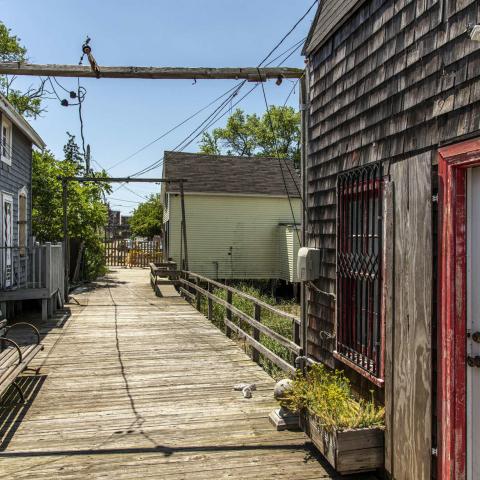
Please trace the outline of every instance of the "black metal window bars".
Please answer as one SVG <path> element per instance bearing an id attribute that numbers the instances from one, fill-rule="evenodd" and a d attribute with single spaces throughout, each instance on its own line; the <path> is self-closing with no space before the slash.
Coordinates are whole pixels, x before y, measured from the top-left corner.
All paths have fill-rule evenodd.
<path id="1" fill-rule="evenodd" d="M 383 318 L 381 310 L 382 282 L 382 203 L 383 180 L 381 163 L 373 163 L 339 174 L 337 181 L 337 335 L 335 357 L 369 378 L 378 385 L 383 384 Z"/>

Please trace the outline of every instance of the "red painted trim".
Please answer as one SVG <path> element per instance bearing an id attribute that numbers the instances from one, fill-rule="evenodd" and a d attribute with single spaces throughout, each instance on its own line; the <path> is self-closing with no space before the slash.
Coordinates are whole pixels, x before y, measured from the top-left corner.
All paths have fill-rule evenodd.
<path id="1" fill-rule="evenodd" d="M 439 149 L 439 197 L 438 296 L 439 301 L 438 320 L 439 324 L 438 337 L 438 478 L 444 480 L 465 480 L 466 476 L 466 250 L 466 168 L 480 164 L 480 140 L 471 140 Z"/>

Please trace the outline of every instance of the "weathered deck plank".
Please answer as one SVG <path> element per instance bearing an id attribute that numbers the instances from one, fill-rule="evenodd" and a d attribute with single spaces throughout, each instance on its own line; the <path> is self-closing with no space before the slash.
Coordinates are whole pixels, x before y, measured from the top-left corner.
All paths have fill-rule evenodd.
<path id="1" fill-rule="evenodd" d="M 272 398 L 273 380 L 244 354 L 239 348 L 182 299 L 170 292 L 170 296 L 155 297 L 149 285 L 148 270 L 114 270 L 108 284 L 100 284 L 96 289 L 74 295 L 79 304 L 71 304 L 68 317 L 60 315 L 41 325 L 45 348 L 32 363 L 34 367 L 42 367 L 40 377 L 21 378 L 33 399 L 27 407 L 0 410 L 1 447 L 0 458 L 2 478 L 27 479 L 149 479 L 271 479 L 324 479 L 333 477 L 312 454 L 302 433 L 277 432 L 269 425 L 268 416 L 275 404 Z M 258 387 L 252 399 L 245 399 L 231 387 L 241 381 L 256 382 Z"/>

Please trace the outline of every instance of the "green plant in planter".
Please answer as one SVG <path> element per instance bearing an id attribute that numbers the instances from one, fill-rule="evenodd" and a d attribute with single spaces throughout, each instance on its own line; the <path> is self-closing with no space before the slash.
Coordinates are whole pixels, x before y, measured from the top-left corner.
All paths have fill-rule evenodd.
<path id="1" fill-rule="evenodd" d="M 341 371 L 330 371 L 324 366 L 316 363 L 309 371 L 305 377 L 299 373 L 294 380 L 292 387 L 281 401 L 281 405 L 295 413 L 305 412 L 314 417 L 319 424 L 326 430 L 342 430 L 366 428 L 382 428 L 384 424 L 384 408 L 376 405 L 372 396 L 371 400 L 357 399 L 353 396 L 349 381 Z"/>

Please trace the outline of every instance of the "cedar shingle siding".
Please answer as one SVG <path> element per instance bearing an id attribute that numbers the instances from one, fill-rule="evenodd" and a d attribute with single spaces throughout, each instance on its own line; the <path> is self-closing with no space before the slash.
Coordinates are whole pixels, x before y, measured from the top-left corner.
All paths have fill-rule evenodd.
<path id="1" fill-rule="evenodd" d="M 324 262 L 319 287 L 328 291 L 335 291 L 335 261 L 336 183 L 337 173 L 365 163 L 380 160 L 395 162 L 425 152 L 435 152 L 438 145 L 478 130 L 480 123 L 480 44 L 467 39 L 465 32 L 468 24 L 479 23 L 480 3 L 474 0 L 452 1 L 419 0 L 413 1 L 374 0 L 366 2 L 317 50 L 308 57 L 310 108 L 308 172 L 307 182 L 309 221 L 307 228 L 307 242 L 324 248 Z M 330 361 L 331 342 L 321 342 L 317 333 L 322 330 L 334 331 L 334 306 L 321 298 L 312 298 L 309 304 L 311 349 L 316 358 Z M 448 16 L 448 22 L 442 22 L 442 15 Z M 442 14 L 442 4 L 447 9 Z"/>
<path id="2" fill-rule="evenodd" d="M 377 390 L 379 397 L 385 397 L 387 415 L 386 450 L 386 468 L 397 479 L 427 479 L 435 475 L 435 458 L 431 456 L 431 447 L 436 447 L 435 377 L 436 309 L 436 234 L 437 208 L 432 198 L 437 192 L 438 184 L 436 164 L 438 146 L 480 136 L 480 43 L 470 40 L 466 32 L 468 25 L 480 24 L 480 2 L 473 0 L 370 0 L 358 3 L 328 28 L 314 24 L 305 50 L 307 54 L 308 114 L 308 150 L 306 166 L 307 245 L 322 249 L 322 266 L 317 288 L 329 292 L 336 291 L 336 185 L 338 173 L 372 162 L 381 161 L 393 190 L 394 243 L 384 247 L 391 249 L 392 265 L 387 265 L 387 272 L 393 272 L 392 288 L 395 296 L 390 307 L 392 329 L 386 337 L 387 362 L 391 362 L 383 390 Z M 308 347 L 310 355 L 332 366 L 342 366 L 331 355 L 335 344 L 323 332 L 335 333 L 335 303 L 307 287 Z M 373 386 L 349 371 L 349 375 L 366 390 Z M 339 2 L 324 1 L 324 9 Z"/>

